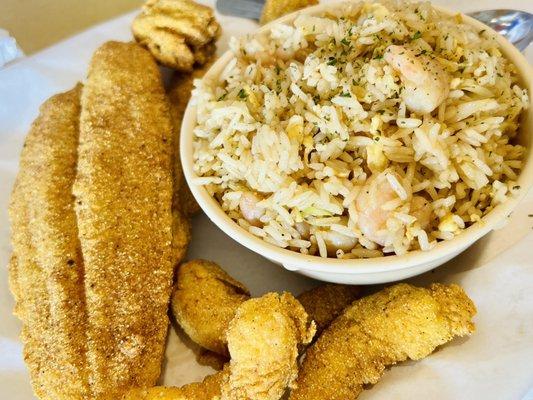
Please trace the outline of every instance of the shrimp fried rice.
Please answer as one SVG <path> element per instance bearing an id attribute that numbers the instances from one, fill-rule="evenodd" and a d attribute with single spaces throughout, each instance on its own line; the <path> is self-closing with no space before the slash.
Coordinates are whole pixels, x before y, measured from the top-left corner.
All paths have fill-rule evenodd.
<path id="1" fill-rule="evenodd" d="M 491 34 L 464 23 L 460 15 L 446 16 L 427 3 L 382 2 L 345 3 L 334 12 L 318 16 L 300 15 L 291 23 L 278 23 L 262 34 L 232 40 L 230 46 L 234 56 L 219 77 L 197 81 L 191 104 L 195 105 L 197 124 L 194 130 L 194 157 L 195 184 L 203 185 L 231 218 L 248 231 L 270 243 L 305 254 L 343 258 L 373 257 L 431 249 L 438 241 L 451 239 L 519 189 L 515 182 L 522 167 L 525 148 L 515 142 L 521 113 L 529 104 L 528 92 L 520 87 L 515 66 L 504 57 Z"/>

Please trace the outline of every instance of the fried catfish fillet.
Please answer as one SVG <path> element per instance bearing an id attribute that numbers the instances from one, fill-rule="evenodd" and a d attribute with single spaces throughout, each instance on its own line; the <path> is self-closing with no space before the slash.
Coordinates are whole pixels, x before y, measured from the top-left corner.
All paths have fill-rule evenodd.
<path id="1" fill-rule="evenodd" d="M 475 306 L 460 287 L 456 285 L 432 284 L 429 289 L 419 288 L 406 284 L 398 284 L 356 301 L 342 313 L 308 350 L 299 373 L 295 389 L 291 392 L 290 400 L 349 400 L 357 398 L 366 384 L 374 384 L 380 379 L 386 367 L 408 359 L 417 360 L 429 355 L 439 346 L 449 341 L 454 337 L 472 334 L 475 328 L 470 319 L 476 314 Z"/>
<path id="2" fill-rule="evenodd" d="M 171 291 L 175 258 L 173 252 L 172 191 L 172 129 L 168 104 L 157 65 L 146 50 L 134 43 L 108 42 L 99 48 L 93 56 L 81 100 L 80 131 L 77 174 L 73 189 L 81 246 L 85 268 L 85 289 L 88 319 L 87 324 L 87 355 L 93 398 L 114 399 L 131 387 L 153 385 L 159 377 L 168 324 L 167 310 Z"/>
<path id="3" fill-rule="evenodd" d="M 171 309 L 177 321 L 191 339 L 201 346 L 219 354 L 228 355 L 226 336 L 226 331 L 230 322 L 235 315 L 237 308 L 244 302 L 250 298 L 250 294 L 247 288 L 241 283 L 234 279 L 215 263 L 203 260 L 193 260 L 180 266 L 177 275 L 177 280 L 171 300 Z"/>
<path id="4" fill-rule="evenodd" d="M 228 356 L 226 331 L 238 308 L 241 304 L 250 298 L 250 293 L 246 286 L 229 275 L 216 263 L 204 260 L 193 260 L 180 266 L 171 300 L 171 310 L 178 323 L 195 343 L 222 356 Z M 323 284 L 307 291 L 297 297 L 311 320 L 314 320 L 317 326 L 317 332 L 321 331 L 349 305 L 359 297 L 360 289 L 354 286 L 331 284 Z"/>
<path id="5" fill-rule="evenodd" d="M 306 7 L 318 4 L 318 0 L 266 0 L 262 12 L 260 19 L 260 24 L 263 25 L 276 19 L 282 16 L 293 12 Z"/>
<path id="6" fill-rule="evenodd" d="M 231 359 L 222 371 L 208 377 L 202 383 L 195 383 L 178 388 L 168 387 L 156 387 L 145 389 L 134 389 L 125 395 L 124 400 L 247 400 L 279 400 L 287 388 L 293 383 L 297 373 L 298 345 L 310 343 L 316 328 L 299 302 L 290 294 L 269 293 L 261 297 L 245 301 L 238 308 L 227 331 L 227 338 Z"/>
<path id="7" fill-rule="evenodd" d="M 9 211 L 12 223 L 12 240 L 14 251 L 9 268 L 10 286 L 16 301 L 15 313 L 23 322 L 21 338 L 24 345 L 24 358 L 28 367 L 34 392 L 40 399 L 85 399 L 91 396 L 85 359 L 86 349 L 86 313 L 83 284 L 83 261 L 81 257 L 72 188 L 76 173 L 81 84 L 71 91 L 53 96 L 41 106 L 39 116 L 34 122 L 26 139 L 21 156 L 19 172 L 12 195 Z"/>
<path id="8" fill-rule="evenodd" d="M 210 60 L 206 64 L 190 73 L 175 73 L 171 81 L 168 93 L 173 124 L 174 136 L 174 165 L 175 177 L 174 181 L 175 201 L 182 210 L 185 215 L 191 217 L 199 212 L 200 208 L 193 196 L 184 177 L 180 159 L 179 146 L 181 127 L 184 113 L 191 96 L 194 80 L 202 78 L 212 64 Z"/>
<path id="9" fill-rule="evenodd" d="M 298 346 L 309 344 L 315 333 L 315 327 L 314 322 L 310 321 L 307 314 L 301 304 L 290 293 L 267 293 L 261 297 L 248 300 L 239 306 L 235 315 L 230 324 L 226 334 L 231 357 L 230 364 L 230 373 L 223 382 L 221 394 L 221 400 L 277 400 L 281 398 L 287 388 L 291 388 L 298 373 Z"/>
<path id="10" fill-rule="evenodd" d="M 355 286 L 335 284 L 323 284 L 300 294 L 297 298 L 311 318 L 315 321 L 317 329 L 317 336 L 348 306 L 354 301 L 361 297 L 361 291 L 359 287 Z"/>
<path id="11" fill-rule="evenodd" d="M 161 64 L 180 71 L 191 71 L 195 65 L 204 65 L 216 50 L 215 43 L 221 32 L 220 26 L 215 19 L 213 10 L 209 7 L 197 3 L 191 0 L 148 0 L 143 7 L 143 12 L 134 19 L 132 26 L 132 31 L 137 41 L 148 49 Z"/>

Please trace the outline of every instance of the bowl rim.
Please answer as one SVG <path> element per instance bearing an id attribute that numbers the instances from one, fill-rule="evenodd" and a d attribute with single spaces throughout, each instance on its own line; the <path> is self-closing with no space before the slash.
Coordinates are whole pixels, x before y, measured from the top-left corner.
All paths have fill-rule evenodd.
<path id="1" fill-rule="evenodd" d="M 305 255 L 292 250 L 277 247 L 250 233 L 235 222 L 223 211 L 219 204 L 207 191 L 204 187 L 193 183 L 193 179 L 197 177 L 193 170 L 193 130 L 196 123 L 196 107 L 189 102 L 182 121 L 180 140 L 180 153 L 183 170 L 186 180 L 195 199 L 211 221 L 230 237 L 249 249 L 271 260 L 279 263 L 289 270 L 297 270 L 336 274 L 387 273 L 410 268 L 437 260 L 463 250 L 483 236 L 503 223 L 517 205 L 526 195 L 533 183 L 533 145 L 530 131 L 527 151 L 524 155 L 525 163 L 517 181 L 519 188 L 513 196 L 490 211 L 478 222 L 465 229 L 458 235 L 452 239 L 439 242 L 431 249 L 427 251 L 418 250 L 410 251 L 403 255 L 390 255 L 382 257 L 351 259 L 324 258 L 316 255 Z M 533 92 L 533 69 L 526 59 L 510 42 L 486 25 L 464 14 L 438 6 L 432 5 L 436 10 L 450 16 L 460 14 L 465 22 L 480 29 L 484 29 L 494 35 L 503 54 L 517 67 L 519 76 L 531 96 Z M 352 0 L 343 0 L 325 3 L 303 9 L 284 16 L 261 27 L 250 35 L 256 35 L 264 33 L 278 23 L 288 22 L 303 14 L 311 15 L 360 2 Z M 207 78 L 219 74 L 233 57 L 231 50 L 227 50 L 209 69 L 203 77 Z M 533 111 L 530 106 L 528 110 L 522 117 L 522 126 L 531 130 L 533 126 Z"/>

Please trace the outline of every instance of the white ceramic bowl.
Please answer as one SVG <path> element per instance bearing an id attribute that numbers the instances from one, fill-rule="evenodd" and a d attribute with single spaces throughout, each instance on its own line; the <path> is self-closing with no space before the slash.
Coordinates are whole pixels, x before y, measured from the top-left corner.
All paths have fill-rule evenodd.
<path id="1" fill-rule="evenodd" d="M 501 225 L 524 196 L 532 185 L 533 179 L 533 147 L 531 143 L 533 128 L 533 111 L 531 107 L 526 111 L 522 121 L 520 133 L 520 142 L 527 147 L 525 165 L 518 179 L 519 190 L 517 195 L 492 210 L 479 222 L 470 226 L 452 240 L 440 242 L 430 251 L 413 251 L 401 256 L 390 256 L 367 259 L 350 259 L 346 260 L 305 255 L 274 246 L 251 234 L 230 219 L 217 203 L 203 187 L 192 183 L 195 176 L 193 169 L 193 130 L 196 124 L 196 111 L 194 106 L 189 105 L 184 116 L 181 133 L 180 150 L 184 173 L 192 192 L 198 203 L 210 219 L 229 236 L 244 246 L 289 270 L 324 281 L 349 284 L 370 284 L 390 282 L 403 279 L 423 273 L 444 263 L 459 254 L 487 233 Z M 465 21 L 480 30 L 485 29 L 496 35 L 503 52 L 517 67 L 524 87 L 533 95 L 533 69 L 520 52 L 505 39 L 483 24 L 467 16 L 463 16 Z M 290 22 L 302 13 L 314 15 L 338 7 L 346 3 L 326 3 L 287 15 L 274 22 Z M 218 76 L 231 59 L 233 55 L 228 50 L 207 72 L 206 77 Z M 267 31 L 273 23 L 269 23 L 256 32 L 259 33 Z M 435 7 L 444 13 L 453 15 L 457 13 Z"/>

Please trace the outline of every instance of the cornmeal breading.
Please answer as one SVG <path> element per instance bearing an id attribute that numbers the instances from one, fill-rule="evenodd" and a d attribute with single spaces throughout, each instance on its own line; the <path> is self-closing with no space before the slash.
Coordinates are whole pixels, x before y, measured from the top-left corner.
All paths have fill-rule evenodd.
<path id="1" fill-rule="evenodd" d="M 226 333 L 230 355 L 230 374 L 223 382 L 221 400 L 279 400 L 287 389 L 292 387 L 298 373 L 298 347 L 307 344 L 311 341 L 315 332 L 314 322 L 310 321 L 306 312 L 299 302 L 290 293 L 267 293 L 261 297 L 244 302 L 238 309 Z"/>
<path id="2" fill-rule="evenodd" d="M 191 71 L 195 65 L 204 65 L 216 49 L 215 42 L 220 34 L 221 28 L 214 16 L 213 10 L 206 6 L 198 4 L 190 0 L 149 0 L 144 4 L 142 13 L 135 18 L 132 25 L 133 34 L 138 42 L 147 47 L 155 58 L 163 65 L 182 71 Z"/>
<path id="3" fill-rule="evenodd" d="M 219 400 L 222 381 L 227 377 L 229 370 L 227 366 L 225 369 L 207 377 L 201 382 L 188 384 L 181 387 L 165 387 L 159 386 L 143 389 L 135 389 L 131 391 L 124 396 L 123 400 Z"/>
<path id="4" fill-rule="evenodd" d="M 297 296 L 297 298 L 311 318 L 315 321 L 317 328 L 317 336 L 348 306 L 354 301 L 360 297 L 361 291 L 359 287 L 355 286 L 335 284 L 323 284 L 309 290 Z"/>
<path id="5" fill-rule="evenodd" d="M 282 16 L 293 12 L 306 7 L 318 4 L 318 0 L 266 0 L 264 5 L 260 19 L 260 24 L 263 25 L 276 19 Z"/>
<path id="6" fill-rule="evenodd" d="M 366 384 L 375 384 L 383 374 L 386 367 L 408 359 L 416 360 L 426 357 L 439 346 L 449 341 L 455 336 L 470 335 L 475 329 L 471 319 L 476 311 L 475 306 L 459 286 L 434 284 L 428 289 L 420 288 L 405 284 L 398 284 L 356 301 L 337 319 L 330 326 L 308 350 L 299 373 L 295 389 L 291 392 L 290 400 L 351 400 L 357 398 Z"/>
<path id="7" fill-rule="evenodd" d="M 39 116 L 34 122 L 25 142 L 20 161 L 20 169 L 11 199 L 10 212 L 13 233 L 12 238 L 14 252 L 9 266 L 10 286 L 16 301 L 15 313 L 23 322 L 21 338 L 24 345 L 24 357 L 29 369 L 34 392 L 42 399 L 85 399 L 90 395 L 85 358 L 86 345 L 85 328 L 86 312 L 83 291 L 83 263 L 80 253 L 76 220 L 71 192 L 76 172 L 76 161 L 81 84 L 69 92 L 53 96 L 41 106 Z"/>
<path id="8" fill-rule="evenodd" d="M 202 77 L 213 63 L 208 61 L 205 65 L 195 70 L 191 73 L 175 73 L 171 81 L 168 93 L 173 124 L 174 132 L 174 152 L 175 156 L 174 161 L 175 178 L 174 183 L 175 197 L 175 201 L 183 211 L 186 216 L 193 216 L 199 212 L 200 208 L 193 196 L 184 177 L 180 159 L 179 146 L 181 127 L 184 113 L 191 96 L 191 92 L 193 88 L 193 81 Z"/>
<path id="9" fill-rule="evenodd" d="M 234 279 L 215 263 L 203 260 L 193 260 L 180 266 L 177 275 L 177 282 L 172 297 L 171 306 L 173 314 L 180 325 L 193 341 L 205 348 L 223 355 L 228 355 L 226 336 L 226 330 L 238 307 L 244 302 L 250 298 L 250 293 L 246 287 Z"/>
<path id="10" fill-rule="evenodd" d="M 85 265 L 85 287 L 88 316 L 88 364 L 91 372 L 90 381 L 96 399 L 113 399 L 131 387 L 153 385 L 159 377 L 168 324 L 167 310 L 172 283 L 174 262 L 172 247 L 173 239 L 171 206 L 172 202 L 172 129 L 168 105 L 157 66 L 148 52 L 136 44 L 130 43 L 108 42 L 98 49 L 93 56 L 81 100 L 80 133 L 78 168 L 74 189 L 80 241 Z"/>

